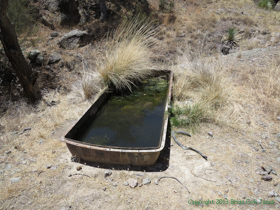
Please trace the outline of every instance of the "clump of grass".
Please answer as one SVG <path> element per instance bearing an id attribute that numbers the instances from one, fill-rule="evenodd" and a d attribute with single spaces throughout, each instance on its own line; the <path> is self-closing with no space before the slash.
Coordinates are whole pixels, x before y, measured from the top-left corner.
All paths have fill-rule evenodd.
<path id="1" fill-rule="evenodd" d="M 70 96 L 75 100 L 91 100 L 95 94 L 96 94 L 101 90 L 104 85 L 102 84 L 101 77 L 99 73 L 92 70 L 93 68 L 91 65 L 86 62 L 86 59 L 83 59 L 82 64 L 83 70 L 82 68 L 83 73 L 81 77 L 82 78 L 79 78 L 77 82 L 72 85 L 72 91 L 73 95 Z"/>
<path id="2" fill-rule="evenodd" d="M 175 106 L 175 108 L 172 108 L 171 113 L 172 117 L 170 118 L 171 124 L 172 126 L 179 127 L 184 127 L 193 131 L 198 127 L 201 122 L 205 121 L 208 117 L 208 113 L 206 108 L 202 105 L 198 103 L 190 105 L 187 105 L 183 107 Z"/>
<path id="3" fill-rule="evenodd" d="M 138 82 L 144 79 L 152 73 L 152 69 L 151 52 L 150 47 L 156 44 L 154 37 L 157 31 L 157 30 L 151 22 L 144 20 L 140 20 L 136 18 L 129 21 L 126 21 L 117 29 L 112 38 L 108 41 L 104 56 L 102 59 L 101 57 L 97 63 L 98 71 L 106 84 L 114 87 L 119 90 L 127 89 L 131 90 L 132 86 L 133 86 Z"/>
<path id="4" fill-rule="evenodd" d="M 263 0 L 259 2 L 258 5 L 259 7 L 270 10 L 273 9 L 274 5 L 275 4 L 273 0 Z"/>
<path id="5" fill-rule="evenodd" d="M 228 98 L 227 96 L 228 92 L 227 81 L 222 68 L 218 65 L 214 65 L 208 62 L 204 62 L 200 60 L 189 61 L 186 57 L 183 65 L 179 66 L 174 69 L 175 75 L 175 81 L 173 90 L 174 96 L 177 101 L 184 101 L 190 98 L 196 99 L 198 101 L 211 109 L 215 110 L 227 103 Z"/>

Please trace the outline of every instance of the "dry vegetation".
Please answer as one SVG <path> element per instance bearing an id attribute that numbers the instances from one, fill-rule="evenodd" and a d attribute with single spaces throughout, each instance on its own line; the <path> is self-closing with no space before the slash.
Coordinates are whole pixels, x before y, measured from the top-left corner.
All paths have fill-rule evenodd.
<path id="1" fill-rule="evenodd" d="M 164 67 L 173 70 L 175 75 L 173 91 L 174 97 L 174 105 L 184 109 L 188 108 L 197 112 L 202 111 L 198 123 L 201 127 L 195 129 L 197 134 L 191 143 L 182 138 L 183 144 L 193 144 L 210 153 L 201 133 L 210 128 L 218 133 L 217 138 L 221 142 L 216 142 L 221 150 L 215 150 L 209 160 L 221 166 L 220 177 L 230 177 L 233 173 L 241 176 L 246 185 L 245 194 L 253 191 L 249 185 L 256 185 L 260 183 L 249 183 L 247 173 L 236 174 L 235 169 L 235 160 L 240 156 L 236 152 L 248 154 L 247 159 L 251 159 L 250 172 L 255 174 L 253 178 L 257 179 L 255 168 L 258 161 L 254 158 L 262 153 L 251 152 L 252 148 L 259 144 L 261 134 L 267 132 L 270 139 L 279 129 L 279 121 L 275 118 L 280 116 L 280 73 L 279 44 L 271 41 L 271 33 L 280 32 L 279 22 L 280 12 L 263 10 L 259 8 L 250 0 L 223 1 L 223 0 L 184 1 L 176 0 L 173 14 L 165 13 L 165 16 L 176 16 L 176 20 L 163 18 L 160 32 L 156 34 L 156 30 L 147 22 L 133 22 L 121 26 L 113 36 L 93 45 L 88 46 L 65 53 L 75 53 L 81 55 L 82 64 L 72 71 L 60 73 L 61 82 L 71 90 L 70 92 L 61 92 L 56 89 L 44 94 L 44 101 L 40 102 L 36 107 L 32 107 L 24 102 L 9 103 L 9 109 L 1 116 L 0 127 L 1 138 L 0 145 L 2 170 L 0 176 L 0 209 L 10 208 L 14 202 L 21 207 L 20 202 L 15 202 L 20 195 L 25 195 L 32 202 L 23 206 L 27 209 L 48 207 L 54 208 L 49 198 L 55 203 L 68 203 L 77 208 L 74 195 L 62 194 L 52 195 L 58 189 L 49 187 L 48 191 L 42 186 L 51 186 L 52 182 L 59 182 L 59 186 L 63 186 L 64 181 L 74 187 L 67 192 L 72 194 L 75 189 L 91 186 L 91 182 L 84 179 L 76 179 L 70 183 L 63 178 L 70 163 L 62 163 L 58 160 L 65 155 L 65 145 L 59 142 L 61 130 L 65 131 L 67 127 L 81 116 L 97 95 L 105 86 L 111 83 L 118 89 L 124 87 L 131 88 L 136 80 L 141 80 L 149 74 L 151 69 Z M 220 55 L 220 46 L 222 37 L 229 28 L 236 28 L 242 39 L 236 52 L 225 56 Z M 24 151 L 37 161 L 28 161 L 29 166 L 11 174 L 5 170 L 6 163 L 16 163 L 19 168 L 22 162 L 21 158 Z M 262 63 L 263 54 L 254 54 L 244 50 L 276 46 L 275 50 L 279 57 L 269 59 Z M 167 208 L 181 209 L 179 198 L 173 199 L 173 193 L 170 206 L 160 202 L 160 207 Z M 244 195 L 241 184 L 233 187 L 230 196 Z M 18 184 L 11 184 L 9 180 L 11 176 L 22 176 L 23 180 Z M 103 193 L 102 186 L 112 187 L 97 178 L 96 187 Z M 235 138 L 237 150 L 233 150 L 231 144 L 227 143 L 225 139 L 230 137 Z M 54 164 L 58 162 L 60 166 L 55 170 L 45 170 L 47 164 Z M 10 150 L 15 154 L 12 158 L 3 153 Z M 46 43 L 41 40 L 37 47 L 44 48 Z M 202 197 L 207 199 L 211 194 L 210 189 Z M 189 112 L 181 113 L 182 119 L 186 119 Z M 264 128 L 259 125 L 270 123 L 274 124 Z M 267 149 L 270 143 L 264 140 L 263 144 Z M 250 65 L 253 56 L 255 60 L 255 65 Z M 126 175 L 117 174 L 119 179 Z M 181 125 L 181 129 L 187 129 L 192 127 L 185 127 Z M 56 47 L 50 43 L 49 49 Z M 180 160 L 172 160 L 178 165 Z M 218 186 L 213 186 L 213 193 Z M 169 190 L 171 186 L 163 185 Z M 31 130 L 23 131 L 30 126 Z M 193 193 L 198 197 L 201 193 Z M 88 206 L 80 201 L 80 205 Z M 94 173 L 89 168 L 88 173 Z M 45 171 L 40 177 L 40 171 Z M 222 163 L 228 167 L 221 167 Z M 155 53 L 159 54 L 153 59 Z M 128 210 L 128 205 L 123 207 Z M 188 162 L 184 156 L 184 162 Z M 185 193 L 178 191 L 180 195 Z M 191 155 L 186 158 L 191 159 Z M 215 194 L 216 198 L 220 195 Z M 172 203 L 176 204 L 174 208 Z M 196 182 L 200 183 L 201 179 Z"/>

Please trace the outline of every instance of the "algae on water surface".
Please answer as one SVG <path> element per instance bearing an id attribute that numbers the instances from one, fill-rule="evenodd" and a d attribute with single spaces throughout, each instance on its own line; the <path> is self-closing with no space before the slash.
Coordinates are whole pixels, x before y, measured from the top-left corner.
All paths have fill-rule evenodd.
<path id="1" fill-rule="evenodd" d="M 131 148 L 142 148 L 144 147 L 149 148 L 154 147 L 154 148 L 158 147 L 160 143 L 161 131 L 163 123 L 165 111 L 165 105 L 167 97 L 168 83 L 165 79 L 159 78 L 153 78 L 144 81 L 142 85 L 141 85 L 131 93 L 111 96 L 107 103 L 102 108 L 99 113 L 87 126 L 87 127 L 78 140 L 96 145 Z"/>

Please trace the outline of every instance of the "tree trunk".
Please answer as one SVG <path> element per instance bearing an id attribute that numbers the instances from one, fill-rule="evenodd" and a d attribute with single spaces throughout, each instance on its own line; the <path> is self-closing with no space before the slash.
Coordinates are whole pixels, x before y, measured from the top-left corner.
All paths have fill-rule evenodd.
<path id="1" fill-rule="evenodd" d="M 13 26 L 10 22 L 7 16 L 7 12 L 8 0 L 0 0 L 0 39 L 4 48 L 5 52 L 15 71 L 21 85 L 30 102 L 34 102 L 37 100 L 41 99 L 41 94 L 37 82 L 37 77 L 34 73 L 31 68 L 27 63 L 22 53 L 17 37 L 15 30 Z"/>

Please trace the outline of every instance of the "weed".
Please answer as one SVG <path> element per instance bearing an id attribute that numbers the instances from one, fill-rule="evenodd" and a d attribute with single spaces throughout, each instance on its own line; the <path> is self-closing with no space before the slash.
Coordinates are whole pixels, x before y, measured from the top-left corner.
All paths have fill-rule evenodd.
<path id="1" fill-rule="evenodd" d="M 229 28 L 226 34 L 222 39 L 222 43 L 230 47 L 231 48 L 240 46 L 238 44 L 239 40 L 240 42 L 240 37 L 238 33 L 235 28 Z"/>
<path id="2" fill-rule="evenodd" d="M 172 116 L 170 120 L 171 120 L 171 125 L 177 127 L 186 127 L 186 128 L 191 130 L 194 131 L 201 122 L 205 121 L 208 116 L 207 111 L 201 104 L 197 103 L 196 104 L 190 105 L 185 106 L 181 108 L 177 106 L 174 108 L 172 108 L 171 113 Z"/>

